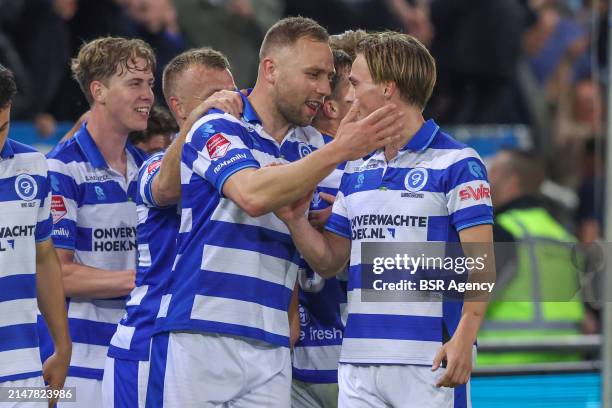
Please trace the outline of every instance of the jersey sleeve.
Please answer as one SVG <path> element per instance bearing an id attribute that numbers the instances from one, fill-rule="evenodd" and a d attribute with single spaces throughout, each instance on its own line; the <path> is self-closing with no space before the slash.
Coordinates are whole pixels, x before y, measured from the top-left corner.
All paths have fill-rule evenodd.
<path id="1" fill-rule="evenodd" d="M 457 231 L 477 225 L 493 223 L 493 213 L 491 197 L 491 191 L 485 167 L 478 154 L 471 147 L 461 151 L 461 156 L 447 169 L 446 192 L 447 207 L 451 223 Z"/>
<path id="2" fill-rule="evenodd" d="M 344 185 L 345 185 L 346 173 L 342 176 L 342 180 L 332 208 L 332 212 L 325 227 L 326 230 L 350 240 L 351 238 L 351 231 L 350 222 L 348 218 L 348 211 L 347 209 Z"/>
<path id="3" fill-rule="evenodd" d="M 221 195 L 225 183 L 230 176 L 241 170 L 248 168 L 260 168 L 259 163 L 255 158 L 243 139 L 245 132 L 240 124 L 223 117 L 224 115 L 214 114 L 203 118 L 198 127 L 193 130 L 184 147 L 182 159 L 184 164 L 194 173 L 211 183 Z M 189 180 L 182 180 L 186 184 Z"/>
<path id="4" fill-rule="evenodd" d="M 41 242 L 51 238 L 52 228 L 52 223 L 51 212 L 50 210 L 52 197 L 49 184 L 49 175 L 46 162 L 43 157 L 45 173 L 41 183 L 39 195 L 40 199 L 40 205 L 38 210 L 36 227 L 35 230 L 35 242 Z"/>
<path id="5" fill-rule="evenodd" d="M 139 201 L 149 207 L 159 207 L 155 200 L 152 190 L 153 181 L 160 171 L 161 165 L 163 158 L 163 154 L 159 153 L 152 156 L 144 162 L 140 169 L 138 179 L 138 189 Z"/>
<path id="6" fill-rule="evenodd" d="M 76 245 L 77 213 L 79 202 L 78 186 L 72 174 L 68 165 L 56 159 L 48 159 L 47 161 L 49 168 L 49 181 L 51 193 L 51 202 L 50 206 L 53 225 L 52 236 L 53 242 L 56 247 L 65 249 L 74 250 Z"/>

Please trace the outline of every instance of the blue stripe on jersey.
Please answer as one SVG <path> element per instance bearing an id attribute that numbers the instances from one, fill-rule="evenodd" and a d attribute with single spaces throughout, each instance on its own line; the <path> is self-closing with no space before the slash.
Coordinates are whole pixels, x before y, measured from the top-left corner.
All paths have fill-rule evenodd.
<path id="1" fill-rule="evenodd" d="M 152 336 L 150 373 L 149 373 L 146 398 L 146 408 L 157 408 L 163 406 L 163 400 L 164 382 L 167 363 L 167 358 L 169 334 L 167 333 L 160 333 Z"/>
<path id="2" fill-rule="evenodd" d="M 38 347 L 38 342 L 37 327 L 36 323 L 27 323 L 9 326 L 0 327 L 0 347 L 0 352 L 19 349 L 36 348 Z"/>
<path id="3" fill-rule="evenodd" d="M 325 227 L 325 229 L 336 234 L 348 239 L 351 239 L 350 222 L 347 218 L 342 216 L 335 213 L 332 213 L 329 218 Z"/>
<path id="4" fill-rule="evenodd" d="M 36 298 L 36 279 L 34 273 L 29 274 L 15 275 L 0 277 L 0 286 L 3 290 L 0 290 L 0 302 L 4 302 L 12 300 L 31 298 Z"/>
<path id="5" fill-rule="evenodd" d="M 294 367 L 293 370 L 293 378 L 297 379 L 297 380 L 310 383 L 327 384 L 338 383 L 338 370 L 319 370 L 299 369 L 299 370 Z"/>
<path id="6" fill-rule="evenodd" d="M 32 372 L 27 372 L 13 375 L 5 376 L 0 376 L 0 384 L 5 382 L 22 380 L 25 379 L 42 376 L 42 371 L 34 371 Z"/>
<path id="7" fill-rule="evenodd" d="M 106 323 L 74 318 L 69 318 L 70 333 L 73 342 L 104 346 L 108 346 L 109 343 L 116 329 L 116 324 Z"/>
<path id="8" fill-rule="evenodd" d="M 437 317 L 365 314 L 359 314 L 349 313 L 344 336 L 348 338 L 384 339 L 432 341 L 442 342 L 442 317 Z"/>

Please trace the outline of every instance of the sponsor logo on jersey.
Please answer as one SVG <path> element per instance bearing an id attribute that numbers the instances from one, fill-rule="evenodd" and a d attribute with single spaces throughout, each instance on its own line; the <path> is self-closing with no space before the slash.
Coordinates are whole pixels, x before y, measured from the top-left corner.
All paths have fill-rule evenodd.
<path id="1" fill-rule="evenodd" d="M 475 189 L 471 186 L 467 186 L 459 191 L 460 200 L 463 201 L 471 200 L 478 201 L 491 198 L 491 193 L 490 188 L 481 183 L 479 187 Z"/>

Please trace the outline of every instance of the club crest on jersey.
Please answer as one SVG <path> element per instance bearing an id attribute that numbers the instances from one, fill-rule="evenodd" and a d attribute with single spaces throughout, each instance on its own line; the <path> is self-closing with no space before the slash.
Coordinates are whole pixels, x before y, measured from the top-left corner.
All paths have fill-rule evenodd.
<path id="1" fill-rule="evenodd" d="M 311 147 L 304 143 L 300 142 L 298 146 L 300 158 L 303 158 L 312 153 L 312 151 Z"/>
<path id="2" fill-rule="evenodd" d="M 67 214 L 67 210 L 64 201 L 63 197 L 58 195 L 53 195 L 51 202 L 51 212 L 53 223 L 54 225 L 63 218 Z"/>
<path id="3" fill-rule="evenodd" d="M 213 160 L 221 158 L 225 156 L 231 145 L 230 141 L 225 138 L 221 133 L 217 133 L 210 138 L 206 144 L 206 148 L 212 161 Z"/>
<path id="4" fill-rule="evenodd" d="M 106 198 L 106 196 L 103 189 L 99 186 L 95 186 L 94 189 L 95 192 L 98 200 L 100 201 L 104 201 Z"/>
<path id="5" fill-rule="evenodd" d="M 27 201 L 31 201 L 36 196 L 38 189 L 37 183 L 33 177 L 28 174 L 22 174 L 16 177 L 15 184 L 15 190 L 18 196 L 23 200 Z"/>
<path id="6" fill-rule="evenodd" d="M 404 181 L 404 185 L 407 190 L 413 192 L 417 192 L 423 189 L 427 182 L 428 178 L 428 173 L 426 169 L 418 167 L 409 171 L 406 176 Z"/>

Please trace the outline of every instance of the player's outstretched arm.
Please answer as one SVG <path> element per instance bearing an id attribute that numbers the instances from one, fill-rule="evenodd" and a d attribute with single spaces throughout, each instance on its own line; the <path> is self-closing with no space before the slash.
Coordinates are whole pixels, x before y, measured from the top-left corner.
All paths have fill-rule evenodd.
<path id="1" fill-rule="evenodd" d="M 74 261 L 74 251 L 72 250 L 58 248 L 57 252 L 60 260 L 62 271 L 65 295 L 69 297 L 75 296 L 100 299 L 119 297 L 128 295 L 135 286 L 135 270 L 131 269 L 125 270 L 105 270 L 84 265 Z"/>
<path id="2" fill-rule="evenodd" d="M 333 141 L 298 161 L 283 166 L 271 166 L 258 169 L 250 168 L 236 172 L 228 178 L 223 188 L 223 194 L 237 204 L 251 216 L 260 216 L 300 199 L 310 191 L 341 163 L 360 158 L 397 139 L 402 127 L 399 119 L 402 115 L 394 105 L 386 105 L 358 121 L 358 103 L 356 103 L 341 123 L 337 136 Z"/>
<path id="3" fill-rule="evenodd" d="M 168 148 L 162 161 L 159 172 L 155 178 L 152 185 L 152 192 L 155 202 L 161 207 L 175 204 L 180 201 L 181 188 L 180 171 L 180 163 L 182 150 L 185 140 L 193 125 L 201 116 L 212 108 L 216 108 L 239 118 L 242 112 L 243 107 L 243 103 L 239 93 L 234 91 L 222 90 L 213 94 L 192 111 L 181 128 L 178 136 Z"/>
<path id="4" fill-rule="evenodd" d="M 453 337 L 440 349 L 433 362 L 432 371 L 437 370 L 446 359 L 446 371 L 435 386 L 439 387 L 453 387 L 467 383 L 471 376 L 473 359 L 472 354 L 478 331 L 485 315 L 488 303 L 486 300 L 474 300 L 466 299 L 463 306 L 461 319 Z M 482 244 L 472 246 L 468 245 L 463 246 L 465 257 L 472 258 L 482 257 L 482 253 L 475 248 L 483 248 L 483 244 L 492 243 L 493 239 L 492 225 L 479 225 L 459 231 L 461 243 L 469 243 Z M 485 273 L 480 275 L 476 279 L 486 276 L 486 281 L 493 281 L 495 276 L 494 257 L 491 250 L 491 256 L 485 257 Z M 470 274 L 470 282 L 475 281 L 471 278 L 476 274 Z"/>
<path id="5" fill-rule="evenodd" d="M 68 329 L 67 315 L 60 263 L 50 238 L 36 244 L 36 273 L 38 306 L 44 318 L 54 343 L 54 353 L 43 363 L 43 377 L 52 389 L 59 389 L 63 387 L 71 357 L 72 346 Z"/>
<path id="6" fill-rule="evenodd" d="M 311 193 L 296 202 L 278 209 L 275 213 L 289 228 L 293 241 L 300 253 L 310 266 L 321 276 L 325 278 L 329 278 L 341 272 L 348 260 L 350 253 L 350 240 L 335 234 L 326 231 L 322 233 L 312 226 L 308 220 L 306 212 L 312 196 Z"/>

